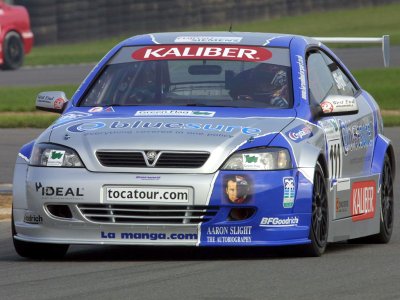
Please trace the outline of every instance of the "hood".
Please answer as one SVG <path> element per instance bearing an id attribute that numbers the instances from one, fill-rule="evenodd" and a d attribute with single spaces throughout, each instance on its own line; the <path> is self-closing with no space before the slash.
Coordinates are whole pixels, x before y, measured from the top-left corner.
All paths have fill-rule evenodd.
<path id="1" fill-rule="evenodd" d="M 49 142 L 65 145 L 76 150 L 88 170 L 102 172 L 130 172 L 153 173 L 213 173 L 219 168 L 230 154 L 240 147 L 251 147 L 255 144 L 268 145 L 276 135 L 294 119 L 295 113 L 291 110 L 285 110 L 284 114 L 277 113 L 254 116 L 255 111 L 252 109 L 238 118 L 236 109 L 231 115 L 226 109 L 222 112 L 210 111 L 169 110 L 158 110 L 136 111 L 129 113 L 130 117 L 126 117 L 127 113 L 121 114 L 115 112 L 111 114 L 103 113 L 88 113 L 76 111 L 66 113 L 54 124 Z M 101 164 L 96 155 L 97 151 L 106 152 L 148 151 L 163 152 L 174 152 L 178 155 L 182 153 L 202 152 L 211 153 L 204 166 L 195 169 L 191 168 L 128 167 L 105 166 Z"/>

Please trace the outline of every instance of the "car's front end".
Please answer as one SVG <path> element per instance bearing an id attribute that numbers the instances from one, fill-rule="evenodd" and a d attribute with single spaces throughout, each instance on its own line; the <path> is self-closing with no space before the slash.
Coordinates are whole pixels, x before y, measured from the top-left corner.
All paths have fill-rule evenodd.
<path id="1" fill-rule="evenodd" d="M 311 183 L 295 166 L 292 150 L 280 131 L 294 119 L 293 113 L 289 110 L 275 117 L 250 117 L 254 112 L 240 118 L 217 118 L 218 114 L 229 115 L 229 109 L 214 111 L 189 111 L 216 114 L 211 118 L 179 117 L 169 118 L 139 117 L 128 120 L 116 118 L 108 113 L 98 113 L 96 118 L 57 124 L 43 140 L 38 140 L 32 149 L 29 165 L 21 158 L 21 164 L 17 165 L 14 185 L 20 187 L 15 191 L 14 218 L 18 239 L 31 242 L 71 244 L 144 244 L 222 246 L 233 245 L 276 245 L 306 243 L 309 231 Z M 153 114 L 169 114 L 164 110 L 154 110 Z M 170 110 L 171 114 L 188 113 L 181 110 Z M 258 137 L 249 132 L 263 133 Z M 133 115 L 143 113 L 138 109 Z"/>
<path id="2" fill-rule="evenodd" d="M 59 92 L 39 94 L 36 105 L 43 110 L 63 111 L 63 115 L 34 142 L 23 147 L 18 158 L 14 178 L 14 197 L 13 218 L 15 241 L 27 244 L 119 244 L 144 245 L 247 246 L 309 244 L 315 153 L 297 143 L 311 137 L 322 142 L 318 127 L 297 118 L 293 89 L 289 37 L 273 37 L 276 47 L 256 46 L 266 39 L 264 34 L 239 37 L 221 37 L 216 33 L 206 38 L 201 36 L 171 37 L 167 35 L 152 36 L 150 46 L 148 37 L 138 37 L 135 45 L 122 44 L 108 54 L 89 76 L 69 103 Z M 156 39 L 165 43 L 158 46 Z"/>

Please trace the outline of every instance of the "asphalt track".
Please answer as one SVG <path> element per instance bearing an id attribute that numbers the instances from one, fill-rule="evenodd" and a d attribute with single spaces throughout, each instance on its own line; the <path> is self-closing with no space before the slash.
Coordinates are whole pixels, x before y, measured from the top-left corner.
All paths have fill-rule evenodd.
<path id="1" fill-rule="evenodd" d="M 0 299 L 7 299 L 158 299 L 280 299 L 379 299 L 400 299 L 400 259 L 400 204 L 396 196 L 395 213 L 395 227 L 391 242 L 386 245 L 343 243 L 331 244 L 322 258 L 307 258 L 296 255 L 296 249 L 290 248 L 213 248 L 209 249 L 191 248 L 120 247 L 114 246 L 72 246 L 65 258 L 59 261 L 32 261 L 21 258 L 15 253 L 12 244 L 9 221 L 0 222 Z M 394 143 L 397 159 L 400 155 L 400 128 L 386 128 L 385 133 Z M 28 134 L 35 135 L 35 131 L 18 134 L 21 130 L 10 130 L 7 136 L 23 136 L 29 139 Z M 395 183 L 395 196 L 400 195 L 398 177 Z M 400 159 L 397 160 L 397 170 L 400 170 Z M 10 139 L 9 147 L 19 147 L 12 144 Z M 0 137 L 1 145 L 4 140 Z"/>

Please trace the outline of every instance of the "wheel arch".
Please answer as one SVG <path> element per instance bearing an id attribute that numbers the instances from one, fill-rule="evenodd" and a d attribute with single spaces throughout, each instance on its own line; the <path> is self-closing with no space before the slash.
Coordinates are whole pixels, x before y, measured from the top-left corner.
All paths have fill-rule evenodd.
<path id="1" fill-rule="evenodd" d="M 329 174 L 328 172 L 328 168 L 323 150 L 316 146 L 311 144 L 305 144 L 301 149 L 301 151 L 298 156 L 297 166 L 305 171 L 307 169 L 308 177 L 312 183 L 316 164 L 319 163 L 321 166 L 324 173 L 324 178 L 328 178 Z"/>
<path id="2" fill-rule="evenodd" d="M 373 159 L 371 169 L 372 173 L 381 173 L 385 156 L 385 154 L 387 154 L 389 158 L 392 171 L 394 179 L 396 174 L 396 170 L 395 155 L 393 145 L 392 146 L 391 141 L 384 136 L 380 134 L 379 133 L 376 140 L 375 147 L 373 155 Z"/>
<path id="3" fill-rule="evenodd" d="M 8 34 L 12 33 L 16 33 L 18 35 L 22 42 L 23 42 L 22 32 L 20 32 L 17 28 L 13 27 L 5 27 L 7 28 L 3 28 L 3 31 L 1 37 L 1 41 L 5 42 L 4 41 L 5 39 Z"/>
<path id="4" fill-rule="evenodd" d="M 396 175 L 396 168 L 395 157 L 394 150 L 392 144 L 389 144 L 387 151 L 386 151 L 388 155 L 390 162 L 392 172 L 393 176 L 394 179 Z"/>

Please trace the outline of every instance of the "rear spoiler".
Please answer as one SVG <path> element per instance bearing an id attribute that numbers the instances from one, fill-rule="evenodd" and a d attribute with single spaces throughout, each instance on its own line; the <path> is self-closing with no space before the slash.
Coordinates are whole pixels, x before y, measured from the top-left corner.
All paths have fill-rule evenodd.
<path id="1" fill-rule="evenodd" d="M 382 44 L 382 49 L 384 64 L 385 67 L 389 67 L 390 57 L 390 40 L 389 35 L 383 35 L 382 37 L 376 38 L 371 38 L 349 37 L 314 37 L 314 39 L 324 43 L 350 43 L 357 44 L 357 43 L 361 44 L 366 43 L 377 43 Z"/>

